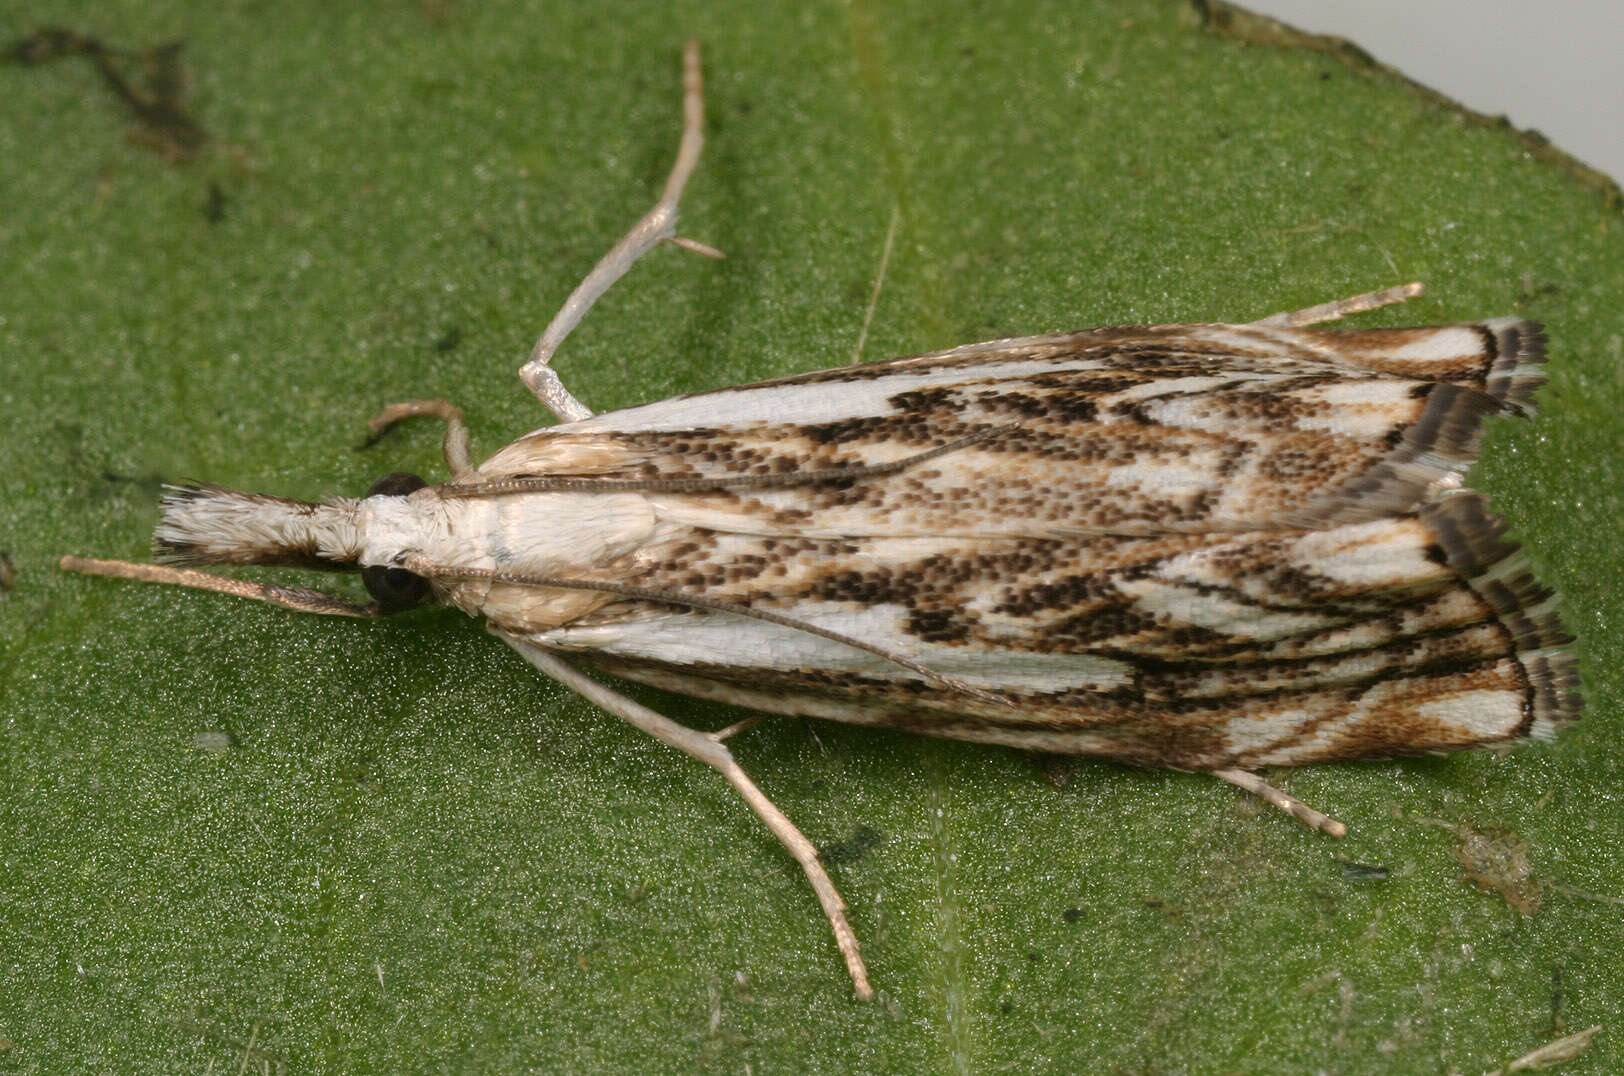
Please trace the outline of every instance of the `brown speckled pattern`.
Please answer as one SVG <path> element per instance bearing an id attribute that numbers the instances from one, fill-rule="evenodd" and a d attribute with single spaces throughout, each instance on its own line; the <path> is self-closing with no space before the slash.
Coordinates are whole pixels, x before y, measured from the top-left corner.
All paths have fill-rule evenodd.
<path id="1" fill-rule="evenodd" d="M 1475 459 L 1482 416 L 1526 402 L 1537 379 L 1524 375 L 1509 389 L 1502 374 L 1517 367 L 1521 349 L 1537 339 L 1530 330 L 1494 333 L 1474 327 L 1336 332 L 1244 326 L 1195 325 L 1105 329 L 989 345 L 804 375 L 682 399 L 715 402 L 714 422 L 675 429 L 637 429 L 637 419 L 661 404 L 589 419 L 590 434 L 573 425 L 536 432 L 498 453 L 480 469 L 486 478 L 540 473 L 655 478 L 693 478 L 782 473 L 888 462 L 975 434 L 976 443 L 893 480 L 714 494 L 708 507 L 740 518 L 739 527 L 822 534 L 1042 534 L 1248 531 L 1354 522 L 1412 509 L 1432 482 Z M 863 413 L 817 421 L 727 421 L 732 400 L 749 389 L 781 396 L 788 411 L 796 396 L 860 390 Z M 1399 356 L 1443 331 L 1472 348 L 1422 362 Z M 904 379 L 949 374 L 948 381 L 919 386 Z"/>
<path id="2" fill-rule="evenodd" d="M 1529 576 L 1478 494 L 1438 495 L 1428 487 L 1474 459 L 1484 416 L 1529 409 L 1543 355 L 1537 326 L 1508 320 L 1477 326 L 1338 332 L 1235 326 L 1124 327 L 990 344 L 789 378 L 685 399 L 715 402 L 713 422 L 661 429 L 662 403 L 527 436 L 485 463 L 483 475 L 576 474 L 620 478 L 794 473 L 895 460 L 977 433 L 976 443 L 893 475 L 765 489 L 657 494 L 671 536 L 612 567 L 623 584 L 722 600 L 813 621 L 830 611 L 873 612 L 864 639 L 926 662 L 946 654 L 1016 705 L 991 707 L 880 661 L 869 668 L 743 666 L 721 651 L 705 664 L 571 649 L 572 656 L 626 677 L 755 708 L 1191 769 L 1311 762 L 1470 747 L 1543 733 L 1577 716 L 1576 672 L 1548 593 Z M 738 646 L 750 646 L 751 622 L 647 602 L 615 601 L 596 609 L 572 627 L 736 622 Z M 850 393 L 851 413 L 801 421 L 726 421 L 740 394 L 756 391 L 792 412 L 802 393 Z M 1038 684 L 1000 667 L 1071 657 L 1121 671 L 1115 679 Z"/>

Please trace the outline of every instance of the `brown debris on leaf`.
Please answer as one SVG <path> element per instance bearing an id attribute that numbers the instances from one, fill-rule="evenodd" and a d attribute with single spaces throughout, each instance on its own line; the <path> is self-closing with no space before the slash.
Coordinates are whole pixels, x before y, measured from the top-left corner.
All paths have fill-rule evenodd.
<path id="1" fill-rule="evenodd" d="M 1603 1025 L 1596 1025 L 1584 1030 L 1550 1042 L 1525 1055 L 1512 1061 L 1503 1069 L 1492 1070 L 1487 1076 L 1508 1076 L 1513 1072 L 1542 1070 L 1574 1059 L 1588 1047 L 1591 1038 L 1603 1029 Z"/>
<path id="2" fill-rule="evenodd" d="M 1438 826 L 1453 833 L 1458 842 L 1453 854 L 1465 871 L 1465 879 L 1482 891 L 1499 896 L 1523 916 L 1532 916 L 1542 904 L 1545 885 L 1531 874 L 1527 844 L 1511 830 L 1493 826 L 1479 828 L 1465 822 L 1453 824 L 1433 819 L 1420 819 L 1424 823 Z"/>
<path id="3" fill-rule="evenodd" d="M 61 27 L 45 27 L 11 44 L 3 51 L 3 59 L 24 66 L 34 66 L 63 56 L 82 55 L 89 59 L 107 86 L 135 116 L 137 124 L 130 137 L 133 144 L 154 150 L 172 162 L 194 160 L 210 141 L 210 136 L 188 113 L 184 102 L 191 84 L 180 58 L 184 42 L 172 41 L 144 49 L 121 49 Z M 121 71 L 121 61 L 132 62 L 140 68 L 144 85 L 137 85 Z"/>

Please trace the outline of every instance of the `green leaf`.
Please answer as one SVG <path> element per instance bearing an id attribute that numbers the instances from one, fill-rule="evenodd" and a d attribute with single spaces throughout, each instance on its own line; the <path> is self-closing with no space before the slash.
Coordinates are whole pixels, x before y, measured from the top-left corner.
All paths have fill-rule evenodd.
<path id="1" fill-rule="evenodd" d="M 1624 460 L 1623 258 L 1618 211 L 1561 164 L 1338 52 L 1247 45 L 1210 33 L 1172 0 L 504 6 L 426 0 L 419 5 L 103 3 L 88 26 L 78 4 L 33 3 L 34 25 L 0 22 L 8 40 L 55 21 L 129 49 L 184 38 L 190 114 L 211 138 L 196 160 L 174 163 L 127 138 L 133 119 L 84 57 L 0 69 L 0 352 L 4 357 L 0 540 L 16 579 L 1 595 L 0 1067 L 28 1071 L 750 1070 L 755 1071 L 1481 1072 L 1624 1010 L 1624 768 L 1618 744 L 1624 641 L 1619 461 Z M 388 470 L 442 474 L 433 422 L 356 452 L 368 416 L 393 399 L 444 396 L 465 407 L 484 452 L 544 422 L 513 372 L 563 296 L 655 196 L 676 145 L 679 47 L 691 35 L 705 45 L 709 144 L 684 206 L 684 232 L 727 251 L 722 263 L 659 250 L 603 301 L 558 357 L 568 384 L 597 410 L 851 360 L 894 213 L 897 236 L 863 357 L 1097 324 L 1248 318 L 1418 278 L 1428 296 L 1358 322 L 1405 325 L 1519 313 L 1548 323 L 1553 360 L 1538 420 L 1496 425 L 1475 474 L 1563 599 L 1587 655 L 1587 719 L 1549 747 L 1279 773 L 1293 793 L 1349 823 L 1351 837 L 1334 843 L 1208 779 L 1083 761 L 1055 771 L 1019 753 L 820 723 L 774 720 L 736 742 L 745 768 L 831 858 L 882 999 L 857 1004 L 818 906 L 792 863 L 716 775 L 542 681 L 470 621 L 446 610 L 375 623 L 312 618 L 219 596 L 70 576 L 53 567 L 60 554 L 143 558 L 160 481 L 192 477 L 308 499 L 359 493 Z M 1475 888 L 1462 861 L 1490 835 L 1525 845 L 1514 889 Z M 675 719 L 717 728 L 738 713 L 637 689 Z M 1609 1026 L 1570 1071 L 1611 1072 L 1624 1063 L 1621 1029 Z M 1530 915 L 1501 896 L 1541 893 Z"/>

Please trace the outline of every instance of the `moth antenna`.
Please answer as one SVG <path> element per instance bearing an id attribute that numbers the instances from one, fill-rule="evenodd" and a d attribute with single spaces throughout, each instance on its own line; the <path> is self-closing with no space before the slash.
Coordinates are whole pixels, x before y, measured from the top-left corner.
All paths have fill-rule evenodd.
<path id="1" fill-rule="evenodd" d="M 460 498 L 528 492 L 560 491 L 577 492 L 704 492 L 713 490 L 782 488 L 861 479 L 891 475 L 992 437 L 1013 427 L 991 427 L 924 452 L 895 461 L 774 474 L 747 474 L 712 477 L 662 479 L 629 479 L 553 476 L 529 476 L 466 484 L 448 484 L 438 488 L 441 496 Z"/>
<path id="2" fill-rule="evenodd" d="M 663 590 L 598 581 L 535 576 L 484 569 L 439 566 L 414 555 L 406 559 L 403 566 L 413 573 L 435 581 L 486 581 L 495 583 L 608 593 L 623 597 L 730 614 L 775 624 L 824 638 L 869 653 L 916 673 L 947 689 L 1002 709 L 1014 709 L 1017 704 L 1007 697 L 981 689 L 935 670 L 904 655 L 876 644 L 804 621 L 739 603 Z"/>

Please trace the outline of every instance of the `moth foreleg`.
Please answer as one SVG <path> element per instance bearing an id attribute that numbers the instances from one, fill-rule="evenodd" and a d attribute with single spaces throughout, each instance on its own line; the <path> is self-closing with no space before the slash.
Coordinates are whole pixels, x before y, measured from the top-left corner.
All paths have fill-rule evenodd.
<path id="1" fill-rule="evenodd" d="M 719 251 L 675 234 L 679 198 L 698 161 L 703 143 L 702 76 L 697 42 L 689 41 L 684 48 L 684 125 L 677 157 L 659 200 L 597 264 L 570 295 L 544 331 L 519 374 L 526 386 L 563 422 L 590 418 L 593 412 L 575 399 L 549 364 L 554 353 L 598 299 L 645 254 L 663 241 L 709 256 L 722 257 Z"/>
<path id="2" fill-rule="evenodd" d="M 1361 294 L 1295 311 L 1279 312 L 1257 320 L 1253 324 L 1296 328 L 1337 320 L 1346 316 L 1404 302 L 1423 293 L 1424 285 L 1418 281 L 1407 284 Z"/>
<path id="3" fill-rule="evenodd" d="M 819 860 L 817 849 L 750 779 L 720 740 L 730 729 L 718 734 L 702 733 L 679 724 L 583 674 L 556 655 L 524 639 L 492 629 L 540 671 L 605 710 L 721 772 L 797 861 L 811 884 L 828 919 L 860 1000 L 872 1000 L 873 994 L 857 939 L 845 916 L 845 904 Z"/>
<path id="4" fill-rule="evenodd" d="M 1211 775 L 1233 784 L 1257 796 L 1292 815 L 1312 827 L 1334 837 L 1343 837 L 1348 830 L 1344 824 L 1323 814 L 1299 800 L 1268 784 L 1251 772 L 1238 769 L 1210 770 Z"/>
<path id="5" fill-rule="evenodd" d="M 396 422 L 404 418 L 425 415 L 441 418 L 447 425 L 443 445 L 445 459 L 453 477 L 458 480 L 472 480 L 478 476 L 470 460 L 470 438 L 462 410 L 442 399 L 412 400 L 392 404 L 369 420 L 368 426 L 373 432 L 373 440 L 381 436 Z"/>
<path id="6" fill-rule="evenodd" d="M 66 554 L 58 562 L 62 570 L 97 576 L 188 587 L 252 599 L 303 612 L 356 617 L 374 617 L 383 615 L 377 604 L 362 605 L 340 597 L 304 588 L 256 582 L 211 574 L 194 569 L 154 563 L 91 559 Z"/>

